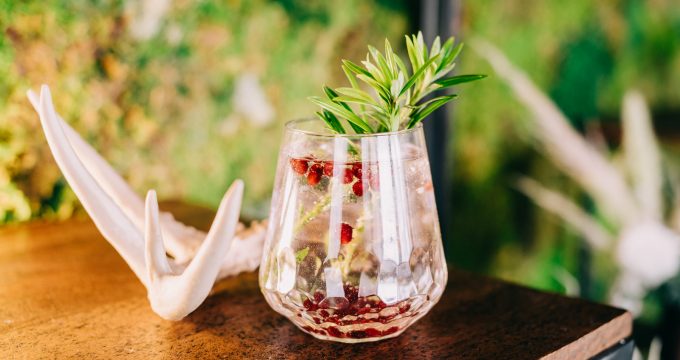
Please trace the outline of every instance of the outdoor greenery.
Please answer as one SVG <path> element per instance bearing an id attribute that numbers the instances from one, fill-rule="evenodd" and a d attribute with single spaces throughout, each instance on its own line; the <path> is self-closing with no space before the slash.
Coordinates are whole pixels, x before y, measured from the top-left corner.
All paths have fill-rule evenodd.
<path id="1" fill-rule="evenodd" d="M 366 44 L 401 38 L 409 25 L 401 2 L 347 1 L 339 2 L 280 0 L 276 1 L 119 1 L 51 0 L 46 1 L 0 1 L 0 79 L 0 222 L 24 221 L 35 217 L 68 218 L 78 205 L 51 157 L 38 120 L 25 95 L 27 90 L 44 83 L 51 86 L 57 111 L 123 175 L 140 194 L 155 187 L 161 198 L 181 198 L 215 207 L 232 180 L 243 177 L 247 184 L 244 206 L 248 217 L 266 217 L 273 179 L 273 175 L 284 122 L 313 114 L 314 106 L 305 98 L 320 92 L 319 83 L 336 83 L 344 76 L 336 65 L 341 57 L 356 60 L 364 56 Z"/>

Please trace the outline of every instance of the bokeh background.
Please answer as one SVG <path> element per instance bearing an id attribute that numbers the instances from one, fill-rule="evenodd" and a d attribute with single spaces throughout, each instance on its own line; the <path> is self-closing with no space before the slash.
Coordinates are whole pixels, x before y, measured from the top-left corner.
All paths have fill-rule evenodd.
<path id="1" fill-rule="evenodd" d="M 446 191 L 438 200 L 449 206 L 445 218 L 447 258 L 455 266 L 508 279 L 534 287 L 628 307 L 636 314 L 635 338 L 641 353 L 651 357 L 677 357 L 680 340 L 680 240 L 675 212 L 680 174 L 680 4 L 675 0 L 480 0 L 455 2 L 448 8 L 451 31 L 468 44 L 459 61 L 460 73 L 485 73 L 491 77 L 460 89 L 461 97 L 448 111 L 449 131 L 445 145 Z M 247 184 L 243 214 L 251 218 L 266 218 L 280 138 L 285 120 L 308 116 L 315 110 L 306 97 L 321 94 L 321 85 L 339 86 L 344 82 L 339 59 L 359 60 L 365 56 L 367 44 L 381 44 L 385 37 L 403 52 L 403 36 L 427 25 L 420 1 L 246 1 L 0 0 L 0 225 L 43 219 L 60 220 L 83 213 L 53 160 L 25 92 L 44 83 L 51 86 L 58 112 L 127 179 L 140 194 L 154 187 L 162 198 L 175 198 L 214 207 L 232 180 L 242 177 Z M 582 180 L 598 172 L 568 173 L 550 153 L 539 131 L 541 112 L 528 106 L 511 82 L 492 67 L 481 43 L 492 44 L 554 103 L 575 132 L 618 172 L 633 191 L 646 170 L 635 170 L 624 154 L 646 154 L 648 149 L 659 156 L 637 158 L 637 163 L 652 163 L 659 194 L 651 195 L 658 202 L 654 230 L 628 237 L 630 226 L 611 217 Z M 593 227 L 602 230 L 611 241 L 608 246 L 596 247 L 580 228 L 540 206 L 542 195 L 526 184 L 528 177 L 581 210 Z M 625 97 L 630 94 L 648 107 L 650 122 L 643 119 L 646 111 L 634 112 L 629 127 L 621 120 Z M 648 240 L 650 252 L 631 257 L 624 250 Z M 626 138 L 640 133 L 640 146 L 625 150 Z M 644 123 L 651 124 L 655 132 L 645 138 Z M 644 192 L 635 201 L 646 203 Z"/>

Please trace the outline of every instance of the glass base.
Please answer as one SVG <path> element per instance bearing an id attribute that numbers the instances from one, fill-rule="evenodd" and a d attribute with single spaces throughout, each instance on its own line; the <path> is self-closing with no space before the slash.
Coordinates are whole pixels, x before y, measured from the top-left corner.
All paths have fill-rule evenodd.
<path id="1" fill-rule="evenodd" d="M 290 296 L 283 296 L 276 292 L 263 291 L 268 303 L 278 312 L 284 315 L 303 331 L 319 339 L 347 343 L 371 342 L 396 337 L 425 314 L 434 306 L 438 299 L 432 299 L 428 296 L 417 295 L 393 304 L 386 304 L 376 296 L 360 297 L 350 295 L 346 301 L 333 302 L 317 294 L 304 300 L 301 306 L 294 305 L 300 301 L 293 301 Z"/>

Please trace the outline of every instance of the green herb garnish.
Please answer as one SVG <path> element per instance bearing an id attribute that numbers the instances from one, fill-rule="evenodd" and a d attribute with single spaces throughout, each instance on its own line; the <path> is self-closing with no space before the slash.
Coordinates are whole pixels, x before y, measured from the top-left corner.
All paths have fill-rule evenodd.
<path id="1" fill-rule="evenodd" d="M 332 89 L 324 85 L 323 89 L 327 98 L 310 96 L 310 100 L 321 107 L 322 111 L 316 113 L 332 131 L 341 134 L 347 133 L 344 121 L 357 134 L 388 132 L 412 128 L 436 109 L 456 98 L 455 94 L 436 97 L 425 100 L 426 96 L 434 91 L 481 79 L 487 75 L 463 75 L 444 77 L 454 69 L 456 57 L 461 53 L 463 43 L 454 45 L 454 38 L 449 38 L 442 46 L 438 36 L 428 51 L 421 32 L 416 35 L 406 36 L 406 46 L 412 71 L 409 73 L 404 63 L 393 50 L 388 40 L 385 40 L 385 49 L 384 54 L 371 46 L 362 67 L 348 60 L 343 60 L 342 68 L 351 86 Z M 363 83 L 372 93 L 364 91 L 359 85 Z"/>
<path id="2" fill-rule="evenodd" d="M 296 263 L 301 263 L 307 256 L 309 252 L 309 247 L 305 247 L 305 248 L 300 250 L 295 253 Z"/>

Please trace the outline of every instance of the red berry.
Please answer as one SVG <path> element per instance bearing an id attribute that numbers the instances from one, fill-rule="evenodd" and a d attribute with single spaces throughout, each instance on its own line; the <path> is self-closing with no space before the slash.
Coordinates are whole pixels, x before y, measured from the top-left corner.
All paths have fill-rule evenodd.
<path id="1" fill-rule="evenodd" d="M 318 309 L 318 308 L 317 304 L 313 302 L 308 299 L 305 299 L 303 302 L 303 306 L 309 311 L 314 311 Z"/>
<path id="2" fill-rule="evenodd" d="M 383 331 L 382 334 L 383 335 L 387 335 L 392 334 L 398 331 L 400 329 L 397 327 L 392 327 L 388 329 Z"/>
<path id="3" fill-rule="evenodd" d="M 361 197 L 363 194 L 363 185 L 361 181 L 361 180 L 358 181 L 353 184 L 352 189 L 355 195 Z"/>
<path id="4" fill-rule="evenodd" d="M 313 304 L 309 299 L 305 299 L 303 302 L 303 306 L 308 310 L 310 310 L 312 308 Z"/>
<path id="5" fill-rule="evenodd" d="M 360 162 L 356 162 L 352 164 L 352 169 L 353 175 L 359 179 L 363 178 L 362 177 L 362 165 Z"/>
<path id="6" fill-rule="evenodd" d="M 366 333 L 368 337 L 376 337 L 381 336 L 381 331 L 374 328 L 368 328 L 364 330 Z"/>
<path id="7" fill-rule="evenodd" d="M 308 168 L 308 163 L 306 160 L 302 159 L 291 158 L 290 161 L 291 166 L 293 170 L 297 173 L 301 175 L 303 175 L 307 172 Z"/>
<path id="8" fill-rule="evenodd" d="M 353 176 L 354 176 L 352 171 L 350 168 L 346 168 L 344 172 L 343 181 L 344 184 L 348 184 L 352 182 L 353 180 Z"/>
<path id="9" fill-rule="evenodd" d="M 333 169 L 334 165 L 332 161 L 328 161 L 324 163 L 323 168 L 323 174 L 329 177 L 332 177 L 333 173 Z"/>
<path id="10" fill-rule="evenodd" d="M 369 307 L 362 307 L 358 309 L 357 312 L 358 315 L 362 315 L 370 312 L 371 310 L 371 308 Z"/>
<path id="11" fill-rule="evenodd" d="M 312 186 L 316 185 L 320 182 L 322 174 L 323 169 L 321 165 L 317 163 L 314 163 L 309 169 L 309 173 L 307 176 L 307 180 L 308 184 Z"/>
<path id="12" fill-rule="evenodd" d="M 399 313 L 402 314 L 406 312 L 410 309 L 410 304 L 406 303 L 408 304 L 403 305 L 399 307 Z"/>
<path id="13" fill-rule="evenodd" d="M 337 337 L 343 337 L 344 334 L 337 328 L 333 326 L 327 329 L 327 331 L 330 336 Z"/>
<path id="14" fill-rule="evenodd" d="M 317 303 L 321 302 L 325 297 L 323 293 L 319 290 L 317 290 L 314 294 L 314 301 Z"/>
<path id="15" fill-rule="evenodd" d="M 353 229 L 350 225 L 346 223 L 342 223 L 341 226 L 341 243 L 344 245 L 350 243 L 352 239 L 352 233 Z"/>

